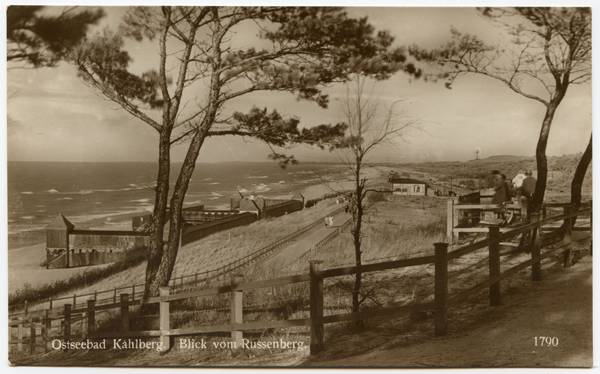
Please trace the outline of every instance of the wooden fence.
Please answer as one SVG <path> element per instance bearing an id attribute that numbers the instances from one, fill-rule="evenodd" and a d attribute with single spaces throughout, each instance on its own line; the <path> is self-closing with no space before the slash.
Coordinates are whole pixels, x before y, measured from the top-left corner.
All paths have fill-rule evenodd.
<path id="1" fill-rule="evenodd" d="M 460 233 L 487 233 L 488 227 L 474 227 L 479 221 L 481 211 L 482 212 L 496 211 L 500 209 L 504 210 L 512 214 L 520 215 L 521 206 L 519 202 L 502 205 L 503 204 L 476 204 L 462 203 L 458 204 L 454 199 L 447 200 L 447 239 L 450 244 L 456 243 L 459 237 Z M 547 212 L 553 209 L 558 209 L 563 210 L 565 206 L 570 205 L 563 203 L 548 203 L 543 205 L 542 210 L 542 218 L 547 218 Z M 591 206 L 591 202 L 580 204 L 584 207 Z M 501 231 L 506 232 L 511 230 L 511 228 L 502 228 Z M 574 230 L 580 230 L 577 226 Z M 476 218 L 476 222 L 472 221 Z"/>
<path id="2" fill-rule="evenodd" d="M 200 224 L 194 225 L 186 224 L 182 227 L 180 239 L 180 247 L 202 239 L 212 234 L 237 227 L 244 226 L 256 222 L 257 218 L 257 215 L 252 213 L 236 213 L 238 214 L 224 216 L 223 218 L 205 221 Z"/>
<path id="3" fill-rule="evenodd" d="M 15 344 L 22 349 L 22 344 L 29 344 L 30 353 L 36 353 L 37 328 L 41 326 L 41 337 L 46 351 L 58 340 L 81 341 L 85 339 L 120 338 L 139 338 L 158 337 L 161 350 L 169 350 L 173 345 L 175 337 L 197 335 L 218 332 L 230 332 L 232 340 L 232 347 L 241 347 L 243 331 L 302 326 L 310 326 L 310 354 L 316 354 L 324 348 L 324 324 L 421 311 L 434 310 L 435 337 L 446 335 L 448 331 L 448 308 L 479 292 L 489 288 L 489 302 L 491 306 L 499 306 L 502 300 L 501 285 L 502 280 L 528 267 L 532 267 L 532 280 L 541 281 L 541 260 L 564 252 L 564 266 L 569 267 L 572 262 L 572 217 L 590 214 L 590 235 L 579 240 L 591 238 L 592 229 L 591 208 L 571 213 L 569 207 L 565 207 L 565 214 L 540 221 L 537 214 L 533 215 L 531 224 L 501 234 L 498 227 L 490 227 L 487 239 L 448 252 L 448 243 L 434 243 L 434 255 L 366 265 L 324 270 L 320 268 L 321 260 L 309 260 L 309 273 L 267 280 L 242 283 L 241 276 L 231 275 L 231 285 L 174 294 L 170 293 L 170 288 L 161 288 L 160 296 L 138 301 L 129 300 L 129 294 L 120 294 L 120 301 L 105 305 L 97 305 L 95 300 L 87 300 L 87 306 L 73 309 L 69 303 L 61 310 L 45 310 L 43 317 L 28 317 L 9 321 L 9 329 L 17 327 L 17 339 L 10 338 L 9 343 Z M 428 264 L 433 264 L 435 269 L 434 301 L 358 312 L 324 316 L 324 279 L 356 274 L 397 269 Z M 242 304 L 244 291 L 298 283 L 308 282 L 310 291 L 310 318 L 256 322 L 243 322 Z M 231 323 L 211 326 L 201 326 L 173 329 L 170 323 L 170 303 L 186 299 L 215 296 L 222 294 L 231 294 Z M 471 289 L 453 295 L 449 294 L 448 262 L 485 247 L 489 248 L 489 278 Z M 531 232 L 532 240 L 530 246 L 531 258 L 501 273 L 499 243 L 511 236 Z M 159 330 L 131 331 L 129 325 L 130 307 L 150 304 L 159 304 Z M 542 226 L 559 221 L 565 222 L 563 242 L 559 247 L 542 253 L 540 234 Z M 96 332 L 96 312 L 110 309 L 120 309 L 121 332 Z M 71 326 L 74 320 L 87 321 L 85 330 L 76 335 L 71 332 Z M 53 320 L 61 320 L 61 331 L 59 335 L 51 335 Z M 29 338 L 24 336 L 29 327 Z"/>

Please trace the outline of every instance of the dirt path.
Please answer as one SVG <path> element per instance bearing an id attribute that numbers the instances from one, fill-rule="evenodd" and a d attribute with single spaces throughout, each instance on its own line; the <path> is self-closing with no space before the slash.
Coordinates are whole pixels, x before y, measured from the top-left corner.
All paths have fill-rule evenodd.
<path id="1" fill-rule="evenodd" d="M 449 320 L 449 335 L 407 345 L 400 339 L 389 342 L 388 347 L 379 347 L 368 353 L 345 358 L 341 360 L 318 356 L 305 361 L 299 366 L 348 367 L 374 366 L 379 367 L 591 367 L 592 360 L 592 257 L 585 255 L 572 268 L 563 268 L 559 262 L 547 266 L 543 272 L 543 282 L 533 282 L 520 288 L 507 291 L 503 296 L 503 305 L 498 307 L 486 307 L 482 322 L 464 326 L 461 320 L 470 317 L 458 315 Z M 556 346 L 541 345 L 540 336 L 555 338 Z M 461 330 L 456 331 L 456 325 L 460 325 Z M 538 346 L 534 339 L 538 336 Z"/>

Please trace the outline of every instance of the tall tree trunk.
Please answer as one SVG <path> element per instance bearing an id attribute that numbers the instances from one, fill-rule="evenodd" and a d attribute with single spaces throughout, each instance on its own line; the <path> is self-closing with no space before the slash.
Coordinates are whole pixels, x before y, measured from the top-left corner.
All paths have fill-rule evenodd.
<path id="1" fill-rule="evenodd" d="M 536 149 L 537 173 L 537 178 L 536 187 L 533 198 L 532 207 L 532 212 L 540 212 L 544 199 L 547 182 L 548 167 L 547 163 L 546 150 L 552 122 L 555 112 L 559 102 L 551 101 L 547 107 Z"/>
<path id="2" fill-rule="evenodd" d="M 355 177 L 356 179 L 356 221 L 355 228 L 353 232 L 355 252 L 355 261 L 357 266 L 362 265 L 361 238 L 362 222 L 364 213 L 363 204 L 363 190 L 360 179 L 361 167 L 361 158 L 357 156 Z M 355 279 L 352 295 L 352 312 L 358 312 L 360 307 L 360 300 L 359 300 L 362 277 L 362 273 L 357 273 Z M 357 320 L 357 326 L 361 323 Z"/>
<path id="3" fill-rule="evenodd" d="M 586 149 L 583 154 L 577 167 L 572 181 L 571 188 L 571 204 L 574 210 L 578 210 L 581 204 L 582 196 L 582 188 L 586 173 L 590 163 L 592 159 L 592 136 L 590 136 L 590 139 Z M 576 221 L 577 217 L 572 218 L 572 225 L 574 225 Z"/>
<path id="4" fill-rule="evenodd" d="M 199 152 L 205 139 L 204 133 L 198 130 L 194 136 L 189 147 L 171 198 L 170 207 L 170 213 L 169 236 L 161 257 L 159 265 L 154 279 L 150 286 L 150 290 L 153 294 L 158 292 L 159 288 L 167 286 L 172 274 L 176 260 L 179 247 L 179 243 L 183 221 L 182 212 L 185 195 L 189 186 L 189 182 L 194 171 Z"/>
<path id="5" fill-rule="evenodd" d="M 189 147 L 171 198 L 170 209 L 169 237 L 163 250 L 155 276 L 150 285 L 146 285 L 151 295 L 158 295 L 160 287 L 167 287 L 172 274 L 177 256 L 183 222 L 182 213 L 184 199 L 192 176 L 199 153 L 208 132 L 215 120 L 217 114 L 221 83 L 219 70 L 221 61 L 221 54 L 220 43 L 224 33 L 216 33 L 213 39 L 213 70 L 206 114 L 204 118 L 197 128 L 192 139 Z M 172 124 L 176 119 L 184 85 L 180 85 L 175 95 L 172 108 L 165 107 L 163 114 L 163 122 L 168 119 Z M 186 47 L 185 62 L 180 70 L 179 82 L 184 82 L 193 43 L 193 36 Z M 195 27 L 190 31 L 190 35 L 195 35 Z"/>
<path id="6" fill-rule="evenodd" d="M 357 214 L 355 230 L 353 232 L 355 252 L 355 261 L 357 266 L 360 266 L 362 264 L 361 251 L 361 238 L 360 238 L 362 222 L 362 217 L 363 215 L 362 208 L 359 204 L 357 207 Z M 352 293 L 352 312 L 359 312 L 360 303 L 359 298 L 361 285 L 362 275 L 361 273 L 357 273 L 355 279 L 354 285 Z"/>
<path id="7" fill-rule="evenodd" d="M 160 134 L 159 147 L 159 159 L 155 203 L 151 228 L 151 238 L 150 245 L 148 249 L 148 257 L 145 281 L 144 298 L 158 296 L 158 290 L 152 292 L 150 288 L 160 264 L 163 253 L 163 244 L 164 226 L 167 219 L 167 205 L 169 189 L 170 163 L 170 137 L 171 131 L 166 131 Z"/>

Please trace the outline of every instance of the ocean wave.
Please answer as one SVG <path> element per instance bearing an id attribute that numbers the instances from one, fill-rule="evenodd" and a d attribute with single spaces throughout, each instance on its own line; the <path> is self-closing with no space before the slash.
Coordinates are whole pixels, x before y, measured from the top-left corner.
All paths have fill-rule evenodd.
<path id="1" fill-rule="evenodd" d="M 57 200 L 73 200 L 73 198 L 65 197 L 56 199 Z"/>
<path id="2" fill-rule="evenodd" d="M 71 195 L 82 195 L 91 194 L 95 192 L 92 190 L 80 190 L 82 191 L 74 192 L 65 192 L 60 194 Z"/>
<path id="3" fill-rule="evenodd" d="M 22 227 L 8 226 L 7 233 L 7 234 L 12 235 L 28 232 L 41 230 L 45 230 L 47 225 L 29 225 Z"/>
<path id="4" fill-rule="evenodd" d="M 209 183 L 209 185 L 217 185 L 221 183 L 219 182 L 212 182 L 214 183 Z"/>
<path id="5" fill-rule="evenodd" d="M 144 198 L 146 199 L 130 200 L 130 202 L 148 203 L 150 200 L 150 198 Z"/>
<path id="6" fill-rule="evenodd" d="M 197 205 L 201 205 L 202 203 L 202 201 L 200 200 L 195 200 L 197 201 L 185 202 L 184 201 L 184 205 L 191 205 L 189 206 Z"/>
<path id="7" fill-rule="evenodd" d="M 116 191 L 124 191 L 139 190 L 143 189 L 146 187 L 142 187 L 136 186 L 137 187 L 124 188 Z"/>
<path id="8" fill-rule="evenodd" d="M 248 192 L 248 190 L 246 189 L 242 189 L 244 188 L 237 190 L 242 193 Z"/>
<path id="9" fill-rule="evenodd" d="M 19 194 L 28 195 L 33 195 L 34 193 L 30 191 L 24 191 L 26 192 L 22 192 Z"/>
<path id="10" fill-rule="evenodd" d="M 267 176 L 247 176 L 247 178 L 252 179 L 264 179 L 269 177 Z"/>
<path id="11" fill-rule="evenodd" d="M 31 220 L 35 218 L 35 216 L 23 216 L 21 217 L 20 218 L 20 219 L 29 220 Z"/>
<path id="12" fill-rule="evenodd" d="M 119 189 L 96 189 L 91 191 L 96 192 L 119 192 L 124 191 L 141 190 L 147 188 L 153 188 L 151 187 L 140 186 L 134 185 L 129 185 L 130 187 L 123 188 Z"/>
<path id="13" fill-rule="evenodd" d="M 66 218 L 70 221 L 74 223 L 81 223 L 98 219 L 107 219 L 112 216 L 116 216 L 124 214 L 128 214 L 137 212 L 144 213 L 139 209 L 142 208 L 144 212 L 148 210 L 138 206 L 124 206 L 122 209 L 111 211 L 104 212 L 96 214 L 66 215 Z M 123 221 L 129 221 L 129 218 L 123 218 Z"/>
<path id="14" fill-rule="evenodd" d="M 57 190 L 55 189 L 52 189 L 45 191 L 51 194 L 57 194 L 61 193 Z"/>
<path id="15" fill-rule="evenodd" d="M 212 192 L 211 195 L 214 196 L 218 197 L 222 197 L 224 195 L 214 192 Z"/>

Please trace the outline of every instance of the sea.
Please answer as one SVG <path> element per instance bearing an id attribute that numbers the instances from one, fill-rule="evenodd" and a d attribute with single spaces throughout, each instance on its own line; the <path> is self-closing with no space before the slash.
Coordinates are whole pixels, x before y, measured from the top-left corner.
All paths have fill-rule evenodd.
<path id="1" fill-rule="evenodd" d="M 145 214 L 153 211 L 157 169 L 157 163 L 127 163 L 27 162 L 8 162 L 7 168 L 8 218 L 8 249 L 14 249 L 44 243 L 46 235 L 45 228 L 61 213 L 79 229 L 85 229 L 115 225 L 120 227 L 136 213 Z M 321 182 L 321 176 L 337 179 L 345 178 L 345 171 L 340 165 L 317 163 L 302 163 L 281 168 L 277 162 L 232 162 L 228 163 L 197 163 L 184 203 L 185 207 L 202 204 L 208 209 L 229 209 L 231 197 L 240 197 L 239 193 L 254 192 L 267 198 L 274 198 L 289 195 Z M 174 187 L 181 164 L 172 163 L 170 187 Z"/>

